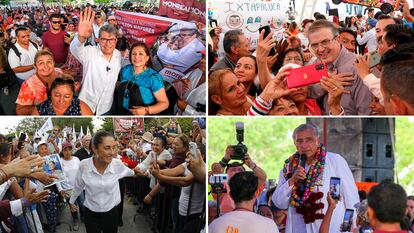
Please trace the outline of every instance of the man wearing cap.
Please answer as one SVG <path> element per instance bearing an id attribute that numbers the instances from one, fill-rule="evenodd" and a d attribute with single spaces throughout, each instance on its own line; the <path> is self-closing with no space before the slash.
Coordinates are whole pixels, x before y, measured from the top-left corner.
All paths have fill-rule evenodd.
<path id="1" fill-rule="evenodd" d="M 81 143 L 82 145 L 80 149 L 75 152 L 74 156 L 78 158 L 81 162 L 83 160 L 91 157 L 90 144 L 91 140 L 91 136 L 89 135 L 85 135 L 82 139 Z"/>
<path id="2" fill-rule="evenodd" d="M 121 37 L 123 34 L 122 30 L 119 27 L 117 23 L 117 21 L 115 15 L 110 15 L 109 17 L 108 15 L 108 20 L 107 20 L 109 25 L 111 25 L 118 29 L 119 36 Z"/>
<path id="3" fill-rule="evenodd" d="M 358 35 L 356 39 L 359 44 L 367 44 L 368 52 L 371 52 L 369 53 L 376 51 L 377 47 L 377 43 L 375 25 L 376 27 L 377 21 L 377 20 L 373 18 L 372 18 L 368 20 L 368 26 L 369 30 L 361 37 L 361 31 L 359 30 L 357 31 Z"/>
<path id="4" fill-rule="evenodd" d="M 151 143 L 154 137 L 153 136 L 150 132 L 145 132 L 141 138 L 141 142 L 139 144 L 138 142 L 138 147 L 144 152 L 147 154 L 152 150 L 151 145 Z"/>
<path id="5" fill-rule="evenodd" d="M 40 141 L 37 148 L 38 152 L 38 154 L 42 157 L 49 155 L 50 155 L 49 148 L 48 150 L 48 145 L 47 141 L 41 140 L 43 141 Z"/>

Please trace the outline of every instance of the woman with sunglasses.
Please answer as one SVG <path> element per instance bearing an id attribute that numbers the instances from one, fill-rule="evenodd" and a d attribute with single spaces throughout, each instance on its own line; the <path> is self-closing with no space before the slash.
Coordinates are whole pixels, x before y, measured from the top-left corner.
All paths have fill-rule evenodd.
<path id="1" fill-rule="evenodd" d="M 32 115 L 93 115 L 93 113 L 90 109 L 85 103 L 78 99 L 78 97 L 74 96 L 75 90 L 75 84 L 74 80 L 70 76 L 62 74 L 56 78 L 53 82 L 49 91 L 49 96 L 47 100 L 36 106 L 36 107 L 33 111 Z"/>

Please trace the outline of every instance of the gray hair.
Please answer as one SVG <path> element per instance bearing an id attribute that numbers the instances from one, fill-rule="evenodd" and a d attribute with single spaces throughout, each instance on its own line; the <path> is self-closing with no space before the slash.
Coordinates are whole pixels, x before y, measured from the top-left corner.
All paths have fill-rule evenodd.
<path id="1" fill-rule="evenodd" d="M 223 41 L 223 46 L 226 53 L 231 54 L 231 47 L 234 46 L 239 47 L 240 45 L 239 37 L 240 35 L 244 35 L 242 31 L 238 30 L 230 30 L 225 33 Z"/>
<path id="2" fill-rule="evenodd" d="M 325 20 L 318 20 L 314 22 L 313 22 L 309 28 L 308 31 L 308 35 L 312 33 L 316 32 L 320 29 L 326 28 L 330 29 L 332 33 L 335 37 L 339 35 L 339 31 L 338 28 L 336 28 L 332 22 Z"/>
<path id="3" fill-rule="evenodd" d="M 107 24 L 107 25 L 102 26 L 99 31 L 99 38 L 101 38 L 103 32 L 107 32 L 108 33 L 116 36 L 117 39 L 119 36 L 119 34 L 118 29 L 117 29 L 112 25 Z"/>
<path id="4" fill-rule="evenodd" d="M 294 131 L 292 137 L 294 141 L 296 138 L 297 133 L 302 132 L 306 130 L 311 130 L 313 134 L 315 137 L 319 137 L 318 129 L 313 125 L 311 124 L 309 124 L 305 123 L 307 124 L 302 124 L 297 127 Z"/>

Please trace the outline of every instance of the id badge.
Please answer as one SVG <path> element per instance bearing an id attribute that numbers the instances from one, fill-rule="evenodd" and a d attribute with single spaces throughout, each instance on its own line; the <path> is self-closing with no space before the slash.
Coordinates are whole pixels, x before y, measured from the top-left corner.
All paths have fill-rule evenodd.
<path id="1" fill-rule="evenodd" d="M 122 106 L 126 109 L 129 110 L 130 94 L 129 89 L 125 89 L 123 100 Z"/>

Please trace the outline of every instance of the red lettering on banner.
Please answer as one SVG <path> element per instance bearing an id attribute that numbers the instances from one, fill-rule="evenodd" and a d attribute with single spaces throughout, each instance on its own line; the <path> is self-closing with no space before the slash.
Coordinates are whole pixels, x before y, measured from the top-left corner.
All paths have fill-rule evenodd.
<path id="1" fill-rule="evenodd" d="M 206 11 L 205 2 L 201 1 L 193 0 L 160 0 L 159 15 L 166 15 L 171 18 L 188 21 L 194 20 L 198 22 L 205 23 L 206 15 Z"/>
<path id="2" fill-rule="evenodd" d="M 124 33 L 126 38 L 131 42 L 138 41 L 146 43 L 147 47 L 151 47 L 159 35 L 165 32 L 173 24 L 169 21 L 154 18 L 152 15 L 142 14 L 134 14 L 128 13 L 121 11 L 116 11 L 115 15 L 119 25 Z"/>

